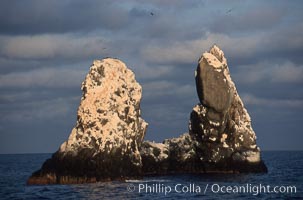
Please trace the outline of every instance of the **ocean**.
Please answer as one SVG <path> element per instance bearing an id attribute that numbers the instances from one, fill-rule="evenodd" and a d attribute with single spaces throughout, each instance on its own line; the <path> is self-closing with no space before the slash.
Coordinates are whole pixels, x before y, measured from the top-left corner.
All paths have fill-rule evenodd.
<path id="1" fill-rule="evenodd" d="M 303 151 L 268 151 L 261 154 L 269 170 L 268 174 L 214 174 L 200 175 L 186 174 L 163 176 L 154 176 L 146 177 L 141 180 L 128 180 L 124 182 L 115 181 L 102 183 L 73 185 L 61 185 L 27 186 L 26 181 L 33 171 L 39 169 L 44 161 L 52 155 L 50 154 L 4 154 L 0 155 L 0 199 L 57 199 L 141 199 L 242 199 L 303 199 Z"/>

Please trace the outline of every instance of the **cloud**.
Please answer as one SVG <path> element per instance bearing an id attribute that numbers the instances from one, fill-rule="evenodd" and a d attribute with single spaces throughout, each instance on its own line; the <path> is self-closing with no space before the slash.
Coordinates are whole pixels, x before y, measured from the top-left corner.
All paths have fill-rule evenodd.
<path id="1" fill-rule="evenodd" d="M 174 104 L 166 102 L 161 102 L 163 103 L 151 104 L 142 111 L 143 118 L 149 123 L 148 133 L 146 135 L 145 139 L 161 142 L 165 139 L 178 136 L 183 133 L 188 131 L 188 127 L 189 111 L 191 108 L 190 106 L 188 111 L 188 108 L 183 106 L 175 106 Z"/>
<path id="2" fill-rule="evenodd" d="M 151 99 L 156 99 L 160 97 L 165 97 L 174 96 L 174 98 L 183 98 L 187 99 L 194 96 L 195 97 L 194 92 L 195 94 L 195 89 L 192 85 L 186 84 L 183 85 L 176 82 L 161 80 L 163 81 L 153 81 L 145 83 L 142 86 L 144 94 L 144 98 Z"/>
<path id="3" fill-rule="evenodd" d="M 198 0 L 182 1 L 184 0 L 153 0 L 155 1 L 150 1 L 146 4 L 150 4 L 154 6 L 159 8 L 163 7 L 168 8 L 166 7 L 171 8 L 189 8 L 196 7 L 200 5 L 201 6 L 205 5 L 204 4 L 202 1 Z M 143 1 L 137 0 L 136 1 L 140 3 Z"/>
<path id="4" fill-rule="evenodd" d="M 295 51 L 302 50 L 303 39 L 299 33 L 303 31 L 302 26 L 289 25 L 292 26 L 288 31 L 284 26 L 278 26 L 278 24 L 272 23 L 273 29 L 267 29 L 268 27 L 259 27 L 262 31 L 257 34 L 249 34 L 241 29 L 234 29 L 237 34 L 214 33 L 210 26 L 217 26 L 215 21 L 209 20 L 201 20 L 201 10 L 194 6 L 190 6 L 189 10 L 183 10 L 180 13 L 176 8 L 166 9 L 157 6 L 159 2 L 154 5 L 161 11 L 157 16 L 151 17 L 148 11 L 148 3 L 141 3 L 144 5 L 131 1 L 118 6 L 114 3 L 109 3 L 109 10 L 114 11 L 114 8 L 121 9 L 131 17 L 132 23 L 130 23 L 120 31 L 110 33 L 103 29 L 96 29 L 92 30 L 88 33 L 69 32 L 64 34 L 49 34 L 21 36 L 16 37 L 8 36 L 1 36 L 0 41 L 1 46 L 0 51 L 2 56 L 13 59 L 58 59 L 62 58 L 69 59 L 83 59 L 88 57 L 107 56 L 112 56 L 114 57 L 128 54 L 128 57 L 135 55 L 131 53 L 139 52 L 143 57 L 144 61 L 161 64 L 189 63 L 197 60 L 201 53 L 206 50 L 215 43 L 221 47 L 237 62 L 246 62 L 261 58 L 264 56 L 276 56 L 271 54 L 290 56 L 290 50 Z M 267 10 L 267 7 L 258 9 L 253 9 L 241 4 L 239 7 L 243 8 L 244 17 L 235 17 L 243 27 L 250 27 L 245 20 L 255 20 L 255 16 L 259 17 L 256 24 L 269 23 L 266 20 L 274 19 L 282 23 L 283 20 L 278 17 L 283 17 L 286 11 L 281 11 L 280 7 Z M 76 10 L 82 6 L 81 15 L 84 18 L 86 14 L 85 9 L 92 7 L 91 2 L 87 5 L 77 1 L 69 7 Z M 184 4 L 188 5 L 196 5 L 196 0 Z M 231 23 L 221 23 L 227 26 L 233 27 Z M 107 16 L 106 19 L 114 20 L 115 17 Z M 57 7 L 68 6 L 68 3 L 62 4 Z M 94 10 L 102 3 L 96 3 Z M 205 15 L 210 14 L 209 11 L 205 11 Z M 210 7 L 210 10 L 215 11 L 214 7 Z M 91 21 L 98 21 L 97 17 Z M 85 25 L 81 29 L 86 30 Z M 39 9 L 40 4 L 36 2 L 38 7 Z M 77 18 L 70 21 L 77 21 Z M 229 17 L 223 16 L 224 19 Z M 246 13 L 247 9 L 251 9 Z M 98 12 L 102 13 L 102 9 Z M 49 29 L 53 28 L 49 25 Z M 139 17 L 142 15 L 146 17 Z"/>
<path id="5" fill-rule="evenodd" d="M 262 40 L 260 44 L 263 49 L 258 56 L 262 58 L 266 56 L 269 58 L 276 57 L 280 57 L 290 59 L 292 59 L 297 62 L 303 62 L 303 60 L 302 56 L 298 56 L 303 50 L 303 39 L 301 35 L 301 33 L 303 30 L 303 22 L 299 22 L 296 24 L 281 27 L 275 31 L 269 32 L 267 32 L 265 36 Z"/>
<path id="6" fill-rule="evenodd" d="M 198 59 L 204 51 L 209 50 L 209 48 L 215 44 L 218 44 L 224 51 L 228 52 L 228 55 L 232 57 L 246 57 L 253 53 L 257 47 L 257 44 L 260 39 L 260 35 L 256 36 L 236 37 L 231 37 L 226 35 L 220 34 L 213 34 L 209 32 L 201 38 L 194 40 L 177 41 L 171 45 L 167 46 L 164 46 L 160 44 L 145 47 L 142 52 L 143 58 L 149 62 L 154 63 L 168 64 L 183 63 L 192 63 Z"/>
<path id="7" fill-rule="evenodd" d="M 147 66 L 143 64 L 139 64 L 135 66 L 136 74 L 137 77 L 140 77 L 140 79 L 148 80 L 153 79 L 157 79 L 163 77 L 169 77 L 172 72 L 174 68 L 173 66 L 169 65 L 161 65 L 151 66 Z"/>
<path id="8" fill-rule="evenodd" d="M 240 83 L 251 84 L 260 82 L 283 83 L 303 83 L 303 65 L 297 65 L 289 61 L 283 61 L 276 60 L 272 61 L 266 61 L 260 62 L 256 64 L 252 64 L 241 66 L 239 66 L 237 72 L 232 76 Z"/>
<path id="9" fill-rule="evenodd" d="M 10 109 L 4 109 L 1 104 L 2 110 L 1 108 L 3 114 L 0 117 L 0 122 L 2 123 L 7 122 L 22 123 L 26 122 L 33 123 L 37 121 L 44 120 L 54 119 L 58 118 L 69 117 L 68 114 L 75 112 L 72 109 L 74 104 L 80 100 L 80 97 L 74 97 L 70 96 L 65 98 L 57 97 L 53 99 L 49 99 L 36 101 L 34 100 L 16 104 Z"/>
<path id="10" fill-rule="evenodd" d="M 146 83 L 145 82 L 142 86 L 144 97 L 147 99 L 153 98 L 157 98 L 160 96 L 168 96 L 168 93 L 172 91 L 171 90 L 176 88 L 176 85 L 172 82 L 167 81 L 163 80 L 161 81 L 154 81 Z"/>
<path id="11" fill-rule="evenodd" d="M 47 35 L 25 36 L 0 36 L 0 44 L 3 44 L 0 48 L 0 52 L 2 57 L 6 57 L 12 59 L 55 59 L 64 58 L 68 59 L 72 58 L 77 59 L 81 59 L 90 57 L 94 56 L 96 57 L 101 55 L 108 50 L 106 50 L 107 46 L 107 41 L 103 38 L 99 36 L 88 36 L 73 34 L 57 34 L 53 35 L 45 34 Z"/>
<path id="12" fill-rule="evenodd" d="M 3 75 L 0 75 L 0 88 L 4 89 L 9 88 L 67 88 L 80 87 L 81 82 L 84 80 L 85 75 L 87 71 L 76 69 L 63 69 L 45 68 L 40 69 L 36 69 L 31 71 L 11 73 Z"/>
<path id="13" fill-rule="evenodd" d="M 13 103 L 20 100 L 19 104 L 20 103 L 23 101 L 30 99 L 32 96 L 32 92 L 27 91 L 23 91 L 21 92 L 8 94 L 4 93 L 6 94 L 1 94 L 0 97 L 0 104 L 4 104 Z"/>
<path id="14" fill-rule="evenodd" d="M 24 60 L 18 60 L 1 57 L 0 58 L 0 74 L 7 74 L 12 72 L 21 71 L 32 70 L 30 69 L 38 68 L 41 66 L 41 62 L 40 62 L 36 60 L 27 60 L 25 63 Z M 0 48 L 1 49 L 1 46 Z M 1 53 L 1 50 L 0 51 Z"/>
<path id="15" fill-rule="evenodd" d="M 228 61 L 232 77 L 242 98 L 248 106 L 257 122 L 263 122 L 265 118 L 273 116 L 285 120 L 286 115 L 290 121 L 302 122 L 300 115 L 302 106 L 303 48 L 302 4 L 295 1 L 288 2 L 278 1 L 243 1 L 239 0 L 227 1 L 173 0 L 140 1 L 142 0 L 117 1 L 78 0 L 46 1 L 35 0 L 25 1 L 5 0 L 0 2 L 0 110 L 3 115 L 0 119 L 0 126 L 7 138 L 13 138 L 7 133 L 8 127 L 12 127 L 8 132 L 23 133 L 22 120 L 28 124 L 27 137 L 31 139 L 42 132 L 51 120 L 55 124 L 61 123 L 67 128 L 68 119 L 74 118 L 81 94 L 80 86 L 92 61 L 107 56 L 122 59 L 136 74 L 136 78 L 143 87 L 142 112 L 144 118 L 150 123 L 147 136 L 154 140 L 175 136 L 187 129 L 187 123 L 191 109 L 198 101 L 193 74 L 199 57 L 215 43 L 223 50 Z M 57 126 L 50 126 L 48 132 L 60 133 Z M 18 147 L 18 140 L 6 149 Z M 282 132 L 279 128 L 273 127 L 273 131 Z M 294 129 L 300 128 L 294 124 Z M 58 147 L 53 143 L 53 149 Z"/>
<path id="16" fill-rule="evenodd" d="M 272 99 L 257 97 L 251 94 L 242 94 L 242 99 L 245 105 L 252 105 L 269 107 L 280 108 L 294 108 L 296 109 L 301 108 L 302 110 L 303 106 L 303 99 Z"/>
<path id="17" fill-rule="evenodd" d="M 296 83 L 303 83 L 303 65 L 298 66 L 289 61 L 280 65 L 276 65 L 274 68 L 272 75 L 272 80 L 273 82 L 277 82 Z"/>
<path id="18" fill-rule="evenodd" d="M 121 2 L 106 0 L 101 1 L 95 0 L 86 1 L 84 2 L 80 0 L 70 1 L 65 0 L 59 1 L 47 1 L 33 0 L 25 2 L 21 2 L 13 0 L 1 1 L 0 12 L 0 34 L 16 34 L 20 35 L 25 34 L 58 33 L 62 33 L 78 31 L 82 31 L 86 32 L 98 29 L 112 30 L 114 31 L 126 27 L 128 24 L 128 10 L 122 6 Z"/>
<path id="19" fill-rule="evenodd" d="M 238 65 L 240 64 L 257 63 L 261 61 L 274 59 L 276 58 L 293 60 L 295 63 L 303 62 L 303 57 L 298 55 L 303 51 L 303 39 L 300 33 L 303 32 L 303 23 L 290 24 L 291 27 L 287 28 L 284 26 L 275 26 L 275 29 L 265 29 L 257 34 L 245 34 L 240 30 L 234 35 L 229 35 L 222 33 L 215 33 L 209 30 L 195 38 L 185 37 L 181 40 L 176 39 L 175 41 L 164 42 L 160 40 L 147 45 L 142 49 L 141 54 L 145 61 L 155 64 L 174 64 L 178 63 L 189 64 L 196 60 L 200 57 L 201 53 L 209 49 L 213 44 L 217 44 L 226 54 L 228 60 L 232 59 L 233 63 Z"/>
<path id="20" fill-rule="evenodd" d="M 282 22 L 282 18 L 286 15 L 286 10 L 282 7 L 274 7 L 265 5 L 261 7 L 258 4 L 258 8 L 256 8 L 256 5 L 252 5 L 249 7 L 243 5 L 242 7 L 236 6 L 230 8 L 223 12 L 217 17 L 215 19 L 210 25 L 210 30 L 215 33 L 232 33 L 252 31 L 262 30 L 263 31 L 267 29 L 270 30 L 274 26 Z"/>

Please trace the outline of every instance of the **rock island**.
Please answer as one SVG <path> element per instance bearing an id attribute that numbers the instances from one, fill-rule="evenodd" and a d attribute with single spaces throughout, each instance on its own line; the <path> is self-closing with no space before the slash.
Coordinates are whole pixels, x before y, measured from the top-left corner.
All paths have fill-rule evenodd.
<path id="1" fill-rule="evenodd" d="M 121 61 L 117 59 L 109 58 L 94 61 L 82 85 L 82 95 L 77 114 L 77 121 L 68 138 L 53 155 L 50 159 L 46 160 L 40 169 L 32 174 L 26 183 L 30 185 L 37 184 L 64 184 L 87 183 L 135 178 L 141 178 L 146 175 L 159 175 L 185 173 L 246 173 L 267 172 L 267 168 L 261 159 L 260 150 L 256 143 L 256 135 L 251 126 L 251 119 L 242 101 L 232 80 L 224 53 L 215 45 L 207 52 L 203 53 L 198 61 L 198 65 L 195 73 L 196 87 L 199 103 L 195 105 L 190 113 L 188 132 L 177 138 L 166 139 L 161 143 L 143 141 L 148 124 L 141 117 L 140 103 L 142 95 L 142 88 L 136 80 L 133 72 Z"/>

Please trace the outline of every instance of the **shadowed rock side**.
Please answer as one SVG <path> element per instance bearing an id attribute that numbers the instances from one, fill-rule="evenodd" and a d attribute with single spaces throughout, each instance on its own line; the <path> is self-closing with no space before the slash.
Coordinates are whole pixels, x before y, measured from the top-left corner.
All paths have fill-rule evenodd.
<path id="1" fill-rule="evenodd" d="M 189 128 L 189 134 L 184 134 L 178 138 L 168 139 L 161 144 L 146 142 L 142 143 L 141 153 L 143 164 L 143 171 L 147 174 L 184 173 L 184 172 L 199 173 L 229 173 L 252 172 L 267 172 L 267 168 L 260 158 L 260 150 L 256 143 L 256 136 L 251 126 L 251 120 L 237 92 L 235 85 L 231 79 L 224 53 L 217 46 L 213 46 L 209 52 L 205 52 L 200 58 L 196 73 L 196 86 L 200 104 L 196 105 L 190 115 Z"/>
<path id="2" fill-rule="evenodd" d="M 61 184 L 84 183 L 108 180 L 123 179 L 142 175 L 142 162 L 139 150 L 147 128 L 147 123 L 140 116 L 140 103 L 142 91 L 141 86 L 136 82 L 134 73 L 126 67 L 124 63 L 119 60 L 110 58 L 101 60 L 95 60 L 82 84 L 82 88 L 83 93 L 77 115 L 77 122 L 70 135 L 67 141 L 63 143 L 57 152 L 53 154 L 52 158 L 48 159 L 38 171 L 34 172 L 28 180 L 28 184 Z"/>

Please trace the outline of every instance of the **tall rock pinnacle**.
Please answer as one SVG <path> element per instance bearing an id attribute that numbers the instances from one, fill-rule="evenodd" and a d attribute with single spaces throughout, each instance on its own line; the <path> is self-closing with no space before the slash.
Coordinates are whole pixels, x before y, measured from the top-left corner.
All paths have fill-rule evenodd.
<path id="1" fill-rule="evenodd" d="M 267 172 L 267 168 L 261 159 L 259 146 L 258 148 L 256 144 L 256 136 L 251 126 L 251 120 L 238 94 L 234 83 L 231 78 L 224 53 L 217 46 L 213 46 L 209 52 L 204 52 L 199 60 L 195 76 L 197 93 L 200 101 L 193 109 L 190 115 L 189 128 L 189 133 L 186 133 L 177 138 L 168 139 L 164 140 L 162 144 L 145 141 L 142 145 L 141 150 L 141 155 L 143 163 L 143 171 L 148 174 L 193 173 L 229 173 L 252 172 Z"/>
<path id="2" fill-rule="evenodd" d="M 217 46 L 213 46 L 209 52 L 203 53 L 199 61 L 196 73 L 196 87 L 200 103 L 194 107 L 190 117 L 189 132 L 194 139 L 200 143 L 197 147 L 197 155 L 200 159 L 210 163 L 230 162 L 234 164 L 237 163 L 250 163 L 258 165 L 260 162 L 264 169 L 256 168 L 255 171 L 264 171 L 265 167 L 260 159 L 260 150 L 256 143 L 256 135 L 252 128 L 250 116 L 244 107 L 243 103 L 238 94 L 234 83 L 231 78 L 224 53 Z M 245 169 L 239 169 L 240 171 Z"/>
<path id="3" fill-rule="evenodd" d="M 28 184 L 78 183 L 93 182 L 103 180 L 122 179 L 128 177 L 135 177 L 141 175 L 142 162 L 139 150 L 147 128 L 147 123 L 140 116 L 140 104 L 142 92 L 141 86 L 135 79 L 134 73 L 126 67 L 124 63 L 116 59 L 107 58 L 102 60 L 95 60 L 82 84 L 82 96 L 77 115 L 77 121 L 69 136 L 68 140 L 64 142 L 56 153 L 52 157 L 44 163 L 41 169 L 34 173 L 28 180 Z"/>

